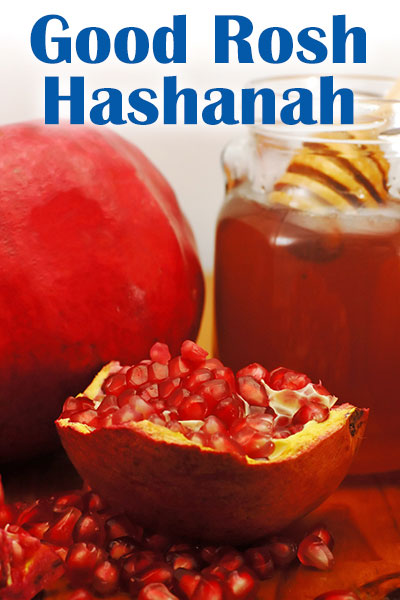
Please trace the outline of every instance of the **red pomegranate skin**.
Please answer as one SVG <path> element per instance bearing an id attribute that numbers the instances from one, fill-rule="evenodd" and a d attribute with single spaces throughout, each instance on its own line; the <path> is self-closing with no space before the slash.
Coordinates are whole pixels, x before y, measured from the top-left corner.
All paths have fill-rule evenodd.
<path id="1" fill-rule="evenodd" d="M 203 279 L 192 232 L 177 203 L 171 187 L 150 161 L 134 146 L 110 131 L 69 125 L 46 126 L 33 122 L 0 127 L 0 462 L 21 459 L 49 450 L 56 442 L 54 422 L 67 395 L 77 393 L 104 362 L 117 357 L 127 365 L 139 360 L 156 340 L 166 341 L 173 352 L 177 352 L 183 339 L 196 337 L 203 304 Z"/>

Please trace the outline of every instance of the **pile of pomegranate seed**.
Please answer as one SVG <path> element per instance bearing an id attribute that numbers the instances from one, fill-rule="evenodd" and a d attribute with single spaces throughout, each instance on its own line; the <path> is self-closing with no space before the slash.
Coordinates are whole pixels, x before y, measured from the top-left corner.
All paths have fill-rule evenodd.
<path id="1" fill-rule="evenodd" d="M 182 344 L 181 355 L 171 358 L 168 347 L 161 343 L 154 344 L 150 351 L 150 358 L 130 367 L 118 365 L 103 383 L 101 391 L 94 400 L 82 396 L 66 399 L 61 417 L 96 428 L 119 426 L 135 421 L 148 420 L 154 424 L 182 434 L 196 444 L 224 452 L 247 456 L 253 459 L 268 459 L 275 450 L 274 440 L 285 438 L 302 430 L 305 424 L 311 420 L 322 422 L 328 418 L 330 409 L 337 400 L 319 383 L 314 385 L 307 376 L 281 367 L 269 372 L 259 364 L 254 363 L 238 371 L 236 375 L 216 358 L 207 359 L 207 352 L 188 339 Z"/>
<path id="2" fill-rule="evenodd" d="M 209 546 L 173 541 L 163 535 L 146 531 L 123 514 L 115 514 L 95 492 L 86 490 L 38 500 L 28 505 L 20 503 L 8 507 L 4 502 L 0 506 L 3 515 L 8 515 L 9 525 L 2 521 L 1 526 L 8 528 L 22 529 L 53 549 L 64 562 L 69 588 L 68 600 L 91 600 L 94 595 L 107 596 L 121 590 L 140 600 L 242 600 L 254 598 L 260 581 L 272 577 L 276 569 L 282 569 L 296 561 L 318 569 L 327 569 L 333 566 L 332 548 L 333 538 L 324 526 L 317 526 L 297 545 L 295 541 L 284 537 L 272 537 L 253 547 L 239 550 L 229 546 Z M 325 596 L 330 600 L 339 600 L 334 596 Z M 351 600 L 351 596 L 342 597 Z"/>

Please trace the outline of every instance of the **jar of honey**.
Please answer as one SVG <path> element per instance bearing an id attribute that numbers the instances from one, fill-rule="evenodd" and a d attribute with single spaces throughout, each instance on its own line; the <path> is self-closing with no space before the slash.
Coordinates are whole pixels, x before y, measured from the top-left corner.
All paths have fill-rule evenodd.
<path id="1" fill-rule="evenodd" d="M 400 133 L 399 125 L 400 103 L 382 99 L 393 84 L 389 79 L 375 78 L 346 83 L 357 91 L 355 105 L 355 124 L 350 126 L 252 126 L 247 135 L 229 144 L 224 153 L 223 161 L 226 178 L 226 198 L 217 224 L 215 273 L 217 352 L 224 362 L 237 369 L 255 360 L 270 369 L 281 365 L 307 374 L 345 402 L 371 408 L 366 436 L 354 465 L 354 472 L 365 473 L 400 469 Z M 287 81 L 274 81 L 274 87 L 287 88 Z"/>

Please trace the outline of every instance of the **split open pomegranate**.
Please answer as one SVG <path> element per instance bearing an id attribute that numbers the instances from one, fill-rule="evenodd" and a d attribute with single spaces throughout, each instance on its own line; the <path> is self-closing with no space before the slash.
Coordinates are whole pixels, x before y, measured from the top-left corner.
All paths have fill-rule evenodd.
<path id="1" fill-rule="evenodd" d="M 339 485 L 346 473 L 363 434 L 368 412 L 347 404 L 334 407 L 336 400 L 320 383 L 312 383 L 307 376 L 281 367 L 270 372 L 256 362 L 240 370 L 236 375 L 216 358 L 207 359 L 207 352 L 189 340 L 183 343 L 180 356 L 172 358 L 166 345 L 157 342 L 150 350 L 150 358 L 132 366 L 121 366 L 117 361 L 107 364 L 82 394 L 67 399 L 61 415 L 56 423 L 64 447 L 81 476 L 113 505 L 125 511 L 144 526 L 197 540 L 204 540 L 221 543 L 247 543 L 279 530 L 317 506 Z"/>

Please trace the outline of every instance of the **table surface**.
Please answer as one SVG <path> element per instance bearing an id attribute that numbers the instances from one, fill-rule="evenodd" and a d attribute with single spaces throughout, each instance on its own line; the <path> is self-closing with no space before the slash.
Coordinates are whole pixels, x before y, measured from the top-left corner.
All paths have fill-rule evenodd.
<path id="1" fill-rule="evenodd" d="M 387 594 L 399 588 L 398 595 L 390 597 L 394 600 L 400 599 L 400 473 L 348 478 L 335 493 L 316 510 L 291 528 L 292 534 L 299 535 L 317 523 L 324 523 L 333 534 L 335 541 L 334 555 L 336 563 L 330 572 L 315 571 L 297 564 L 288 570 L 278 571 L 273 578 L 262 584 L 258 596 L 259 600 L 312 600 L 319 594 L 332 589 L 354 589 L 358 591 L 361 600 L 383 600 Z M 3 469 L 5 485 L 9 498 L 34 497 L 79 486 L 79 479 L 64 455 L 58 454 L 45 460 L 36 460 L 28 465 Z M 212 351 L 212 297 L 211 282 L 208 278 L 208 294 L 203 322 L 199 337 L 200 343 Z M 58 587 L 44 596 L 49 600 L 62 600 L 65 593 Z"/>

